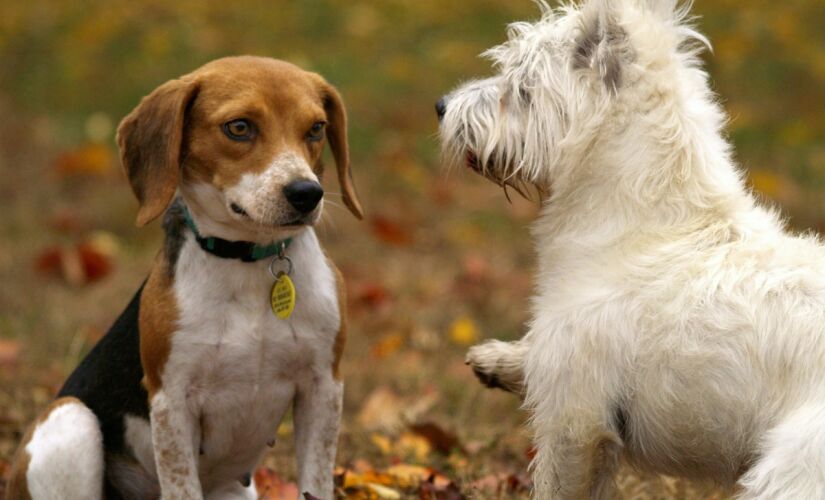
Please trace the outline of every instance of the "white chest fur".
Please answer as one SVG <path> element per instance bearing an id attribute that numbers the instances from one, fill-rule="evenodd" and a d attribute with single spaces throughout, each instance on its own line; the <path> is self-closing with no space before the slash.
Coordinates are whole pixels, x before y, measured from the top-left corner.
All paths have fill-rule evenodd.
<path id="1" fill-rule="evenodd" d="M 304 385 L 332 369 L 333 347 L 340 323 L 335 278 L 311 228 L 293 239 L 285 254 L 293 261 L 292 277 L 296 290 L 296 306 L 291 316 L 284 320 L 277 318 L 270 309 L 269 297 L 274 278 L 268 271 L 269 259 L 253 263 L 215 257 L 200 249 L 190 233 L 181 251 L 176 270 L 174 290 L 179 314 L 179 328 L 172 337 L 170 353 L 162 374 L 164 390 L 171 395 L 178 395 L 196 423 L 192 438 L 199 452 L 198 467 L 204 489 L 250 472 L 292 401 L 298 385 Z"/>

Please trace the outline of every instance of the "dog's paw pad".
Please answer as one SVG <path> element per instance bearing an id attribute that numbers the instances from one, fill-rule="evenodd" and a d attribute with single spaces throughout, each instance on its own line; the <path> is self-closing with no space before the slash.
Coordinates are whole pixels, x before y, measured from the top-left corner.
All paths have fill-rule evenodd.
<path id="1" fill-rule="evenodd" d="M 474 373 L 480 382 L 484 385 L 489 388 L 502 388 L 498 376 L 494 373 L 488 373 L 484 371 L 479 367 L 473 366 L 472 368 Z"/>

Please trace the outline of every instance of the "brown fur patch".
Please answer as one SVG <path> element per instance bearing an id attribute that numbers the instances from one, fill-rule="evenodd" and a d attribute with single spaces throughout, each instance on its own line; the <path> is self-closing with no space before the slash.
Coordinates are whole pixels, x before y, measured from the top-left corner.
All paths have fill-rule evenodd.
<path id="1" fill-rule="evenodd" d="M 345 112 L 343 101 L 337 91 L 320 76 L 283 61 L 262 57 L 242 56 L 215 60 L 188 74 L 163 84 L 145 98 L 121 123 L 118 129 L 118 142 L 123 163 L 140 206 L 138 224 L 143 225 L 161 214 L 171 202 L 180 181 L 206 182 L 222 190 L 237 184 L 243 174 L 262 172 L 278 154 L 288 151 L 302 155 L 320 176 L 323 167 L 320 160 L 324 141 L 309 141 L 308 134 L 315 122 L 327 122 L 331 149 L 336 160 L 344 202 L 358 218 L 363 215 L 350 175 Z M 225 136 L 223 125 L 238 118 L 251 121 L 255 133 L 250 140 L 238 141 Z"/>
<path id="2" fill-rule="evenodd" d="M 6 487 L 6 500 L 31 500 L 26 477 L 31 458 L 25 448 L 31 440 L 32 436 L 38 425 L 44 422 L 54 410 L 63 405 L 73 403 L 83 404 L 80 400 L 74 397 L 62 397 L 52 402 L 38 417 L 36 421 L 29 426 L 20 443 L 14 457 Z"/>
<path id="3" fill-rule="evenodd" d="M 123 119 L 118 128 L 117 139 L 123 164 L 133 191 L 139 202 L 137 223 L 140 227 L 161 215 L 173 199 L 180 180 L 180 161 L 186 110 L 198 91 L 198 83 L 190 79 L 179 79 L 167 82 L 145 97 L 137 107 Z"/>
<path id="4" fill-rule="evenodd" d="M 176 328 L 178 317 L 178 311 L 173 289 L 173 280 L 166 271 L 168 265 L 165 261 L 163 252 L 159 252 L 141 296 L 139 316 L 140 346 L 141 363 L 144 371 L 144 377 L 143 384 L 147 390 L 150 398 L 162 385 L 161 376 L 171 348 L 171 337 Z"/>
<path id="5" fill-rule="evenodd" d="M 358 219 L 363 219 L 363 211 L 355 189 L 351 174 L 348 143 L 347 116 L 343 100 L 337 90 L 322 79 L 319 75 L 314 75 L 320 80 L 319 84 L 324 91 L 324 106 L 329 121 L 328 128 L 328 133 L 331 149 L 336 162 L 338 177 L 344 203 Z"/>
<path id="6" fill-rule="evenodd" d="M 185 77 L 201 82 L 199 94 L 190 111 L 186 133 L 186 152 L 183 167 L 184 180 L 206 182 L 223 190 L 236 184 L 244 173 L 261 173 L 277 155 L 287 151 L 301 154 L 310 166 L 319 164 L 324 141 L 308 141 L 307 134 L 314 123 L 329 120 L 324 107 L 324 89 L 314 75 L 288 63 L 271 59 L 245 56 L 217 60 L 206 65 Z M 247 141 L 235 141 L 225 136 L 222 125 L 237 118 L 251 121 L 256 131 L 254 137 Z"/>
<path id="7" fill-rule="evenodd" d="M 327 262 L 335 274 L 340 318 L 340 326 L 333 347 L 333 361 L 332 368 L 333 376 L 336 380 L 340 379 L 339 363 L 342 357 L 346 342 L 348 329 L 346 290 L 345 282 L 343 276 L 340 271 L 328 257 Z"/>

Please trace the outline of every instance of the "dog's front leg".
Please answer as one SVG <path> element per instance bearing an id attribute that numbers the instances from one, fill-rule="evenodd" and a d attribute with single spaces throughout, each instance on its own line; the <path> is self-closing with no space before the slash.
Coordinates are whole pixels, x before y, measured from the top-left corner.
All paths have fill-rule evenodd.
<path id="1" fill-rule="evenodd" d="M 533 429 L 536 454 L 532 466 L 534 473 L 534 498 L 546 499 L 589 498 L 605 499 L 617 497 L 614 478 L 622 448 L 627 419 L 621 395 L 624 391 L 622 369 L 624 357 L 618 343 L 610 342 L 610 336 L 588 333 L 569 324 L 565 327 L 551 327 L 540 333 L 532 332 L 532 349 L 526 354 L 525 373 L 525 404 L 532 412 L 531 425 Z"/>
<path id="2" fill-rule="evenodd" d="M 298 468 L 298 482 L 301 493 L 309 493 L 319 498 L 333 498 L 333 474 L 342 406 L 343 382 L 335 379 L 331 371 L 327 373 L 315 373 L 302 384 L 299 384 L 294 403 L 295 442 Z"/>
<path id="3" fill-rule="evenodd" d="M 166 500 L 188 499 L 201 499 L 203 495 L 198 475 L 196 450 L 198 446 L 199 432 L 196 420 L 187 407 L 185 395 L 169 394 L 164 388 L 154 393 L 150 401 L 150 419 L 155 462 L 162 498 Z"/>
<path id="4" fill-rule="evenodd" d="M 526 339 L 513 342 L 505 342 L 497 340 L 491 340 L 471 347 L 466 356 L 465 363 L 471 367 L 479 380 L 489 388 L 499 388 L 517 394 L 522 394 L 524 389 L 524 367 L 525 357 L 530 348 Z"/>

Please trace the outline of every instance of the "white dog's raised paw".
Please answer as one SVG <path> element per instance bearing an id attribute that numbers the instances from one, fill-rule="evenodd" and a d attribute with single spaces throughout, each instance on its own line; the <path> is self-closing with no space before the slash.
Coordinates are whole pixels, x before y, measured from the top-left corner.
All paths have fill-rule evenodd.
<path id="1" fill-rule="evenodd" d="M 497 388 L 518 394 L 523 393 L 523 366 L 525 347 L 519 342 L 505 342 L 494 340 L 471 347 L 465 358 L 465 364 L 470 366 L 481 383 L 490 388 Z"/>

